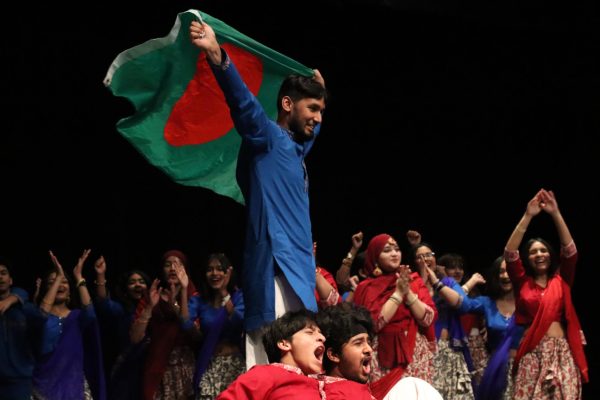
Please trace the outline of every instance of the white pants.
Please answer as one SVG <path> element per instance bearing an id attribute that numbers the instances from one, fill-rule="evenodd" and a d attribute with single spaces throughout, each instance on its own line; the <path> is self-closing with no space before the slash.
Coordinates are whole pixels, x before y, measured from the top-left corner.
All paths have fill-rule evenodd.
<path id="1" fill-rule="evenodd" d="M 303 303 L 296 294 L 283 274 L 279 274 L 275 276 L 275 317 L 277 318 L 286 313 L 284 312 L 298 310 L 304 307 Z M 253 365 L 269 364 L 268 358 L 262 342 L 261 330 L 259 329 L 246 333 L 246 370 L 249 370 Z"/>
<path id="2" fill-rule="evenodd" d="M 443 400 L 443 399 L 439 392 L 431 385 L 427 382 L 418 378 L 412 377 L 406 377 L 398 381 L 386 395 L 382 400 Z"/>

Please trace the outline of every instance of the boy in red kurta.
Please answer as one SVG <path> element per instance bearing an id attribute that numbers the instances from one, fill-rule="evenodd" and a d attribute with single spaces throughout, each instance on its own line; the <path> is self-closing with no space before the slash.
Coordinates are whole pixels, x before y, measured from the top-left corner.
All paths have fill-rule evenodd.
<path id="1" fill-rule="evenodd" d="M 327 399 L 348 399 L 369 400 L 373 399 L 367 384 L 371 372 L 370 365 L 372 354 L 371 342 L 373 335 L 373 323 L 369 311 L 351 303 L 346 302 L 322 309 L 318 314 L 317 322 L 322 331 L 326 336 L 326 355 L 322 361 L 327 375 L 321 375 L 315 376 L 321 383 Z"/>
<path id="2" fill-rule="evenodd" d="M 322 399 L 323 389 L 322 381 L 309 377 L 308 374 L 320 374 L 322 370 L 322 364 L 325 338 L 315 322 L 315 315 L 309 310 L 301 310 L 288 312 L 273 322 L 265 331 L 263 338 L 263 343 L 271 365 L 256 365 L 240 376 L 224 391 L 218 396 L 216 400 L 252 400 L 256 399 L 275 400 L 297 398 L 309 400 L 314 399 Z"/>

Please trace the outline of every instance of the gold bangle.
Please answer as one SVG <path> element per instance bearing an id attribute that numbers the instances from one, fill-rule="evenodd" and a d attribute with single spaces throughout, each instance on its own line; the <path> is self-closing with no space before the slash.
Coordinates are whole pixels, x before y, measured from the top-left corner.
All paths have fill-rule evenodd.
<path id="1" fill-rule="evenodd" d="M 406 301 L 405 304 L 408 307 L 415 303 L 418 299 L 418 296 L 416 295 L 415 294 L 412 300 L 410 300 Z"/>
<path id="2" fill-rule="evenodd" d="M 51 303 L 43 299 L 41 302 L 43 304 L 45 304 L 52 307 L 53 305 L 53 303 Z"/>
<path id="3" fill-rule="evenodd" d="M 526 228 L 521 227 L 520 224 L 517 224 L 516 228 L 515 228 L 518 232 L 523 233 L 527 232 L 526 231 Z"/>
<path id="4" fill-rule="evenodd" d="M 96 280 L 94 280 L 94 284 L 98 286 L 105 286 L 107 282 L 107 280 L 102 281 L 104 282 L 99 282 Z"/>
<path id="5" fill-rule="evenodd" d="M 398 305 L 401 305 L 402 303 L 402 299 L 398 299 L 395 295 L 393 295 L 387 300 L 390 300 Z"/>
<path id="6" fill-rule="evenodd" d="M 78 288 L 82 286 L 86 286 L 86 280 L 83 278 L 77 282 L 76 287 Z"/>

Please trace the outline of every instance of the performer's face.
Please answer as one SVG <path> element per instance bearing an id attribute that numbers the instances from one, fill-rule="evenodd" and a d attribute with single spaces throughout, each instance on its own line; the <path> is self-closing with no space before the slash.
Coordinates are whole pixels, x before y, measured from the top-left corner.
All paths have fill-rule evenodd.
<path id="1" fill-rule="evenodd" d="M 129 297 L 134 300 L 139 300 L 144 294 L 147 289 L 147 285 L 143 277 L 136 273 L 134 273 L 129 276 L 127 284 L 127 292 Z"/>
<path id="2" fill-rule="evenodd" d="M 395 272 L 399 268 L 401 261 L 401 252 L 399 247 L 397 243 L 394 239 L 390 237 L 387 242 L 383 249 L 378 258 L 378 264 L 381 269 L 386 273 Z"/>
<path id="3" fill-rule="evenodd" d="M 293 132 L 296 140 L 303 141 L 311 139 L 314 135 L 314 130 L 318 124 L 322 122 L 322 114 L 325 108 L 325 104 L 324 99 L 305 98 L 295 102 L 290 99 L 290 110 L 288 122 L 289 129 Z"/>
<path id="4" fill-rule="evenodd" d="M 538 241 L 534 241 L 531 245 L 528 251 L 528 260 L 531 266 L 537 275 L 538 274 L 547 273 L 551 263 L 551 258 L 550 253 L 548 249 L 543 243 Z"/>
<path id="5" fill-rule="evenodd" d="M 361 383 L 367 383 L 371 372 L 371 366 L 372 352 L 371 341 L 367 333 L 361 333 L 350 338 L 342 347 L 339 357 L 330 354 L 331 348 L 328 352 L 328 357 L 333 361 L 338 364 L 338 369 L 341 376 L 346 379 Z"/>
<path id="6" fill-rule="evenodd" d="M 322 360 L 325 349 L 324 345 L 325 339 L 320 330 L 315 324 L 311 324 L 294 334 L 289 342 L 284 340 L 285 350 L 289 351 L 288 362 L 300 368 L 306 374 L 316 374 L 322 372 Z"/>

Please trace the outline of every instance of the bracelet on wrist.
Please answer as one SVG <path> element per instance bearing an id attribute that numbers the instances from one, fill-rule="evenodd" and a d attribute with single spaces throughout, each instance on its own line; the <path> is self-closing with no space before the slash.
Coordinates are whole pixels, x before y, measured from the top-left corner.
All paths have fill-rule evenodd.
<path id="1" fill-rule="evenodd" d="M 518 223 L 515 229 L 516 230 L 521 233 L 525 233 L 526 232 L 526 228 L 524 228 L 519 224 Z"/>
<path id="2" fill-rule="evenodd" d="M 94 284 L 97 286 L 105 286 L 107 282 L 107 280 L 101 281 L 103 282 L 99 282 L 96 280 L 94 280 Z"/>
<path id="3" fill-rule="evenodd" d="M 78 288 L 82 286 L 86 286 L 86 282 L 85 278 L 80 279 L 77 283 L 76 286 Z"/>
<path id="4" fill-rule="evenodd" d="M 446 286 L 442 281 L 438 281 L 434 287 L 434 291 L 437 292 L 439 292 L 442 288 Z"/>
<path id="5" fill-rule="evenodd" d="M 462 288 L 466 295 L 467 294 L 470 292 L 470 289 L 467 284 L 464 284 L 462 287 Z"/>
<path id="6" fill-rule="evenodd" d="M 391 296 L 390 296 L 388 300 L 390 300 L 398 305 L 401 305 L 402 303 L 402 299 L 399 299 L 395 294 Z"/>
<path id="7" fill-rule="evenodd" d="M 415 294 L 412 299 L 412 300 L 407 299 L 404 304 L 408 307 L 412 305 L 418 300 L 418 296 Z"/>

